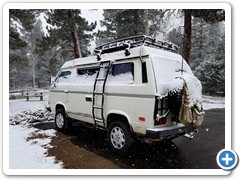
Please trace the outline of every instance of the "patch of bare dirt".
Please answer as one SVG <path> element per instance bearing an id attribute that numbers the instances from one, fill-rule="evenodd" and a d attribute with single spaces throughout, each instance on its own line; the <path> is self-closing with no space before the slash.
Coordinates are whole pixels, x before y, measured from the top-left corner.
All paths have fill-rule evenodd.
<path id="1" fill-rule="evenodd" d="M 85 149 L 75 145 L 71 141 L 73 137 L 65 137 L 67 136 L 61 133 L 57 133 L 57 136 L 52 138 L 51 145 L 54 147 L 50 149 L 49 148 L 48 152 L 50 156 L 54 156 L 59 160 L 63 162 L 64 162 L 64 168 L 75 169 L 86 169 L 84 168 L 91 169 L 99 169 L 97 168 L 103 169 L 107 168 L 110 169 L 115 168 L 113 169 L 119 168 L 119 166 L 108 160 L 96 154 Z"/>
<path id="2" fill-rule="evenodd" d="M 48 135 L 43 133 L 44 134 L 41 134 L 36 132 L 31 134 L 30 135 L 26 140 L 27 141 L 33 140 L 36 139 L 43 139 L 51 137 L 49 136 Z"/>
<path id="3" fill-rule="evenodd" d="M 48 155 L 51 156 L 55 156 L 57 160 L 63 162 L 64 166 L 64 168 L 71 169 L 115 169 L 120 168 L 117 164 L 94 153 L 85 149 L 88 145 L 85 145 L 82 147 L 72 142 L 74 141 L 76 142 L 77 140 L 73 132 L 66 132 L 66 134 L 60 133 L 62 132 L 57 132 L 55 137 L 52 137 L 52 141 L 51 141 L 50 145 L 54 147 L 48 149 Z M 49 129 L 54 128 L 54 127 L 53 123 L 42 123 L 34 126 L 34 127 L 45 130 Z M 29 137 L 30 139 L 34 137 Z M 41 134 L 38 135 L 41 136 Z"/>

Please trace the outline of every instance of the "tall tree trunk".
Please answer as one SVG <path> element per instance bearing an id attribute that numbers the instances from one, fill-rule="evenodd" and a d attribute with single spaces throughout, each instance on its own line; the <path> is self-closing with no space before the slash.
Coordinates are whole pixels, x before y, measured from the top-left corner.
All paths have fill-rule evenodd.
<path id="1" fill-rule="evenodd" d="M 81 58 L 82 56 L 81 52 L 80 47 L 79 39 L 77 34 L 76 27 L 73 27 L 72 31 L 71 32 L 72 37 L 74 46 L 74 50 L 75 58 Z"/>
<path id="2" fill-rule="evenodd" d="M 144 32 L 145 30 L 144 34 L 148 36 L 149 36 L 149 31 L 148 18 L 148 9 L 145 9 L 144 12 Z"/>
<path id="3" fill-rule="evenodd" d="M 32 54 L 32 86 L 35 90 L 36 86 L 36 60 L 34 56 Z"/>
<path id="4" fill-rule="evenodd" d="M 134 34 L 137 35 L 138 35 L 139 31 L 140 19 L 139 14 L 139 10 L 137 9 L 134 10 L 134 14 L 133 21 L 135 26 L 134 29 Z"/>
<path id="5" fill-rule="evenodd" d="M 68 10 L 68 16 L 72 22 L 71 34 L 73 42 L 74 48 L 74 52 L 75 58 L 81 58 L 82 56 L 80 46 L 79 39 L 77 34 L 76 25 L 74 19 L 73 10 Z"/>
<path id="6" fill-rule="evenodd" d="M 184 12 L 184 32 L 183 49 L 183 57 L 186 61 L 189 65 L 190 63 L 190 59 L 191 43 L 191 28 L 192 24 L 191 23 L 191 10 L 189 9 L 185 9 Z"/>

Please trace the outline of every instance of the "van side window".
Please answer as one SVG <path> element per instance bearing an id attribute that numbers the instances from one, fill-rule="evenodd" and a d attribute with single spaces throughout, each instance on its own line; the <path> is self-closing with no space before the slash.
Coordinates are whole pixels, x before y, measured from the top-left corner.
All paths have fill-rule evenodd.
<path id="1" fill-rule="evenodd" d="M 97 73 L 99 69 L 97 68 L 93 68 L 89 69 L 79 69 L 77 70 L 77 74 L 81 76 L 82 75 L 91 76 Z"/>
<path id="2" fill-rule="evenodd" d="M 71 71 L 65 71 L 61 72 L 61 74 L 59 75 L 59 79 L 61 77 L 66 77 L 71 75 Z"/>
<path id="3" fill-rule="evenodd" d="M 91 82 L 95 80 L 97 73 L 99 70 L 99 68 L 90 68 L 88 69 L 77 69 L 77 76 L 75 80 L 76 82 L 85 83 Z"/>
<path id="4" fill-rule="evenodd" d="M 134 64 L 132 63 L 126 63 L 122 64 L 119 64 L 113 65 L 112 71 L 112 75 L 114 76 L 127 73 L 131 73 L 133 76 L 134 72 Z"/>
<path id="5" fill-rule="evenodd" d="M 134 79 L 134 63 L 124 63 L 122 64 L 117 64 L 113 65 L 110 73 L 109 80 L 110 83 L 119 84 L 129 84 L 133 83 Z"/>
<path id="6" fill-rule="evenodd" d="M 71 74 L 71 71 L 62 71 L 58 77 L 57 77 L 56 81 L 59 82 L 67 82 L 70 80 L 68 80 Z"/>

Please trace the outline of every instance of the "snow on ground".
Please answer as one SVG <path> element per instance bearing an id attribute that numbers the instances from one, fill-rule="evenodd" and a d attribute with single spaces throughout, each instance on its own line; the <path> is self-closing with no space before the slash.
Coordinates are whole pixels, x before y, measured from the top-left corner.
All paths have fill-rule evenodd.
<path id="1" fill-rule="evenodd" d="M 44 96 L 43 101 L 38 100 L 41 98 L 37 97 L 30 98 L 30 100 L 28 101 L 25 100 L 27 99 L 19 99 L 13 100 L 9 100 L 9 114 L 11 115 L 15 115 L 20 113 L 25 110 L 32 110 L 45 109 L 43 108 L 47 106 L 47 101 L 48 97 L 46 96 Z"/>
<path id="2" fill-rule="evenodd" d="M 29 126 L 29 124 L 43 121 L 45 119 L 49 121 L 53 120 L 52 114 L 45 111 L 45 107 L 47 103 L 46 98 L 48 97 L 44 97 L 44 101 L 39 101 L 39 99 L 35 99 L 28 101 L 25 99 L 10 100 L 9 103 L 9 169 L 51 169 L 62 168 L 62 162 L 56 162 L 55 157 L 51 157 L 47 156 L 47 149 L 51 148 L 49 144 L 51 141 L 51 137 L 55 136 L 56 130 L 41 130 Z"/>
<path id="3" fill-rule="evenodd" d="M 207 96 L 203 96 L 203 109 L 206 110 L 212 109 L 225 108 L 225 98 L 223 97 L 217 97 Z"/>
<path id="4" fill-rule="evenodd" d="M 54 130 L 48 131 L 37 132 L 37 134 L 41 134 L 45 137 L 43 138 L 30 138 L 39 130 L 35 128 L 30 128 L 19 125 L 14 126 L 10 125 L 9 128 L 9 157 L 9 168 L 12 169 L 55 169 L 60 168 L 62 167 L 62 163 L 55 163 L 55 158 L 53 157 L 47 157 L 47 149 L 51 141 L 51 137 L 55 135 L 55 131 Z"/>
<path id="5" fill-rule="evenodd" d="M 50 113 L 45 111 L 45 108 L 47 104 L 47 98 L 48 97 L 44 96 L 44 101 L 39 101 L 38 98 L 27 101 L 24 99 L 9 100 L 9 161 L 10 169 L 49 169 L 62 168 L 63 164 L 55 161 L 55 157 L 47 157 L 47 148 L 51 148 L 49 144 L 51 141 L 51 137 L 55 136 L 56 130 L 41 130 L 29 126 L 29 124 L 38 122 L 47 121 L 52 121 L 54 116 Z M 224 98 L 217 98 L 209 96 L 203 96 L 203 109 L 207 110 L 215 108 L 225 108 L 225 102 Z"/>

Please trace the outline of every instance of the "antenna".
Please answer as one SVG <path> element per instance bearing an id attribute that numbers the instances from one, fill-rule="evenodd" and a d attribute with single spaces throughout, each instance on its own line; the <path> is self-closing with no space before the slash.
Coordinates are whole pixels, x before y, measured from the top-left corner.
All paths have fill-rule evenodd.
<path id="1" fill-rule="evenodd" d="M 181 54 L 182 58 L 181 67 L 181 77 L 183 74 L 183 49 L 182 49 L 182 53 Z M 184 42 L 185 34 L 184 32 L 183 36 L 182 40 L 183 39 L 182 45 L 183 44 L 182 48 L 183 47 L 184 47 Z"/>

